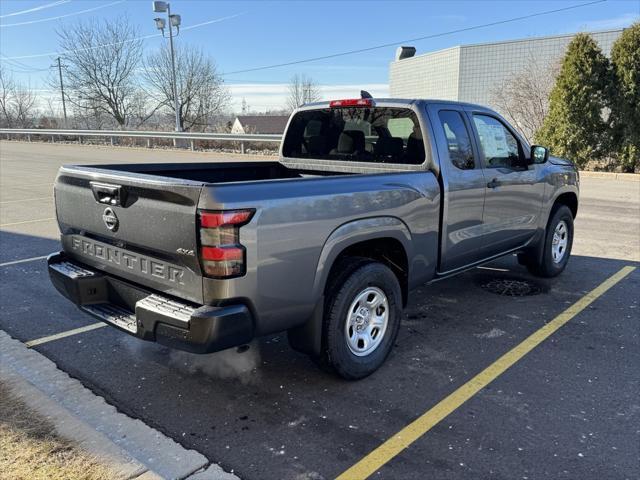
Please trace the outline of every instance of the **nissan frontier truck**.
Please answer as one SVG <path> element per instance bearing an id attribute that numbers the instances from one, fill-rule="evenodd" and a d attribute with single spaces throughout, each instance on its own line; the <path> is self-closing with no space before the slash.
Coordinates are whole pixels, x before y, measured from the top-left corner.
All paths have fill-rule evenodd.
<path id="1" fill-rule="evenodd" d="M 360 98 L 308 104 L 293 112 L 282 140 L 278 161 L 61 166 L 55 184 L 55 203 L 63 250 L 48 257 L 48 269 L 54 286 L 86 313 L 139 338 L 189 352 L 208 353 L 246 344 L 256 337 L 287 331 L 290 346 L 313 357 L 317 363 L 348 379 L 361 379 L 378 369 L 392 350 L 400 327 L 403 309 L 413 288 L 514 253 L 533 275 L 552 277 L 562 273 L 569 260 L 578 205 L 579 175 L 572 162 L 550 156 L 546 147 L 532 146 L 499 114 L 483 106 L 447 101 Z"/>

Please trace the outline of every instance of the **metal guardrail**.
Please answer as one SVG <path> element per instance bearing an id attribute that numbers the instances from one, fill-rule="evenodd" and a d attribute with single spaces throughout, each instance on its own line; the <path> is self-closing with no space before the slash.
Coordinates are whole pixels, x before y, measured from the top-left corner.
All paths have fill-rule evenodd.
<path id="1" fill-rule="evenodd" d="M 147 146 L 150 147 L 150 140 L 155 138 L 166 139 L 171 139 L 175 141 L 179 139 L 189 140 L 191 148 L 194 151 L 196 140 L 229 141 L 240 142 L 241 150 L 244 154 L 244 142 L 280 143 L 283 135 L 263 134 L 246 134 L 186 132 L 140 131 L 108 130 L 85 130 L 63 129 L 22 129 L 0 128 L 0 134 L 7 135 L 27 136 L 28 140 L 31 141 L 31 136 L 50 136 L 53 142 L 56 137 L 77 137 L 81 143 L 83 137 L 107 137 L 111 139 L 111 144 L 114 145 L 114 139 L 122 137 L 127 138 L 143 138 L 147 139 Z"/>

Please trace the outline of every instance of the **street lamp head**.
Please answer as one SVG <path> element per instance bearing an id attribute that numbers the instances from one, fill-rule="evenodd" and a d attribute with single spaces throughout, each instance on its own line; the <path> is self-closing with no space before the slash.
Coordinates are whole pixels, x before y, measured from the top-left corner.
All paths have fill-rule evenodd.
<path id="1" fill-rule="evenodd" d="M 166 25 L 166 23 L 165 19 L 159 17 L 154 19 L 156 26 L 157 29 L 163 31 Z"/>
<path id="2" fill-rule="evenodd" d="M 158 13 L 166 12 L 168 8 L 168 3 L 163 1 L 153 1 L 152 4 L 153 8 L 153 12 Z"/>
<path id="3" fill-rule="evenodd" d="M 181 16 L 177 14 L 173 14 L 169 16 L 170 20 L 171 26 L 175 27 L 179 27 L 181 23 Z"/>

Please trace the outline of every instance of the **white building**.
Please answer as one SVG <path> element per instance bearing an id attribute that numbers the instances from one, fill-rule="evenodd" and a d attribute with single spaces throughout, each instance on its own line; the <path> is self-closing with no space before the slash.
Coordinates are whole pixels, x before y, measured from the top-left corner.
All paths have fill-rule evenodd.
<path id="1" fill-rule="evenodd" d="M 520 72 L 532 61 L 537 65 L 546 68 L 561 60 L 569 43 L 576 34 L 569 34 L 480 44 L 457 46 L 412 57 L 413 51 L 404 47 L 399 48 L 395 59 L 390 65 L 390 96 L 398 98 L 425 98 L 464 101 L 492 107 L 492 96 L 510 76 Z M 605 54 L 609 55 L 614 42 L 624 30 L 618 29 L 589 33 L 600 46 Z"/>

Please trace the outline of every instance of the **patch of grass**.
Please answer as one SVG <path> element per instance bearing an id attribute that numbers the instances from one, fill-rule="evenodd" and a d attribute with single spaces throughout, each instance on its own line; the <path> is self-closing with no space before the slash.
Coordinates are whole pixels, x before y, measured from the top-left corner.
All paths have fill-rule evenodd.
<path id="1" fill-rule="evenodd" d="M 5 385 L 0 382 L 0 479 L 25 480 L 65 480 L 69 479 L 90 480 L 117 479 L 119 476 L 75 444 L 59 436 L 56 432 L 52 423 L 29 408 Z"/>

